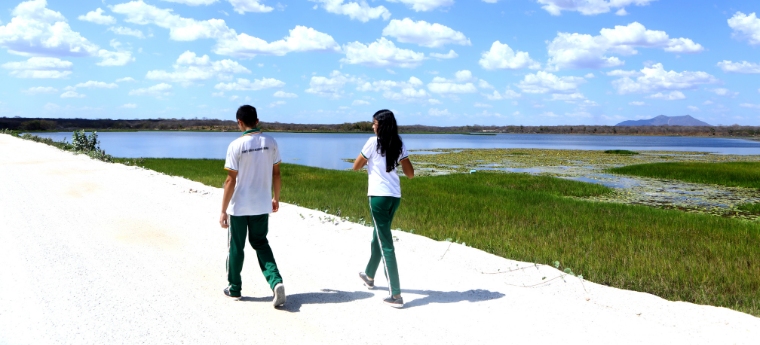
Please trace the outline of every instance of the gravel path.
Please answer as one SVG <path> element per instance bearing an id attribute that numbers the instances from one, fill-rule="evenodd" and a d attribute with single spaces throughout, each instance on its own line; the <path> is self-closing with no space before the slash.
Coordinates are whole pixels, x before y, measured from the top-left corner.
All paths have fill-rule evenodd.
<path id="1" fill-rule="evenodd" d="M 100 162 L 40 144 L 0 134 L 0 344 L 180 344 L 265 343 L 288 344 L 475 344 L 533 343 L 756 344 L 760 336 L 760 319 L 728 309 L 667 301 L 652 295 L 616 289 L 565 276 L 552 267 L 503 259 L 475 249 L 395 231 L 402 290 L 407 306 L 399 311 L 380 304 L 387 289 L 365 290 L 357 277 L 369 256 L 370 228 L 347 222 L 324 222 L 325 213 L 285 204 L 271 218 L 270 241 L 285 281 L 288 300 L 284 309 L 271 308 L 271 293 L 255 263 L 255 253 L 249 248 L 243 275 L 243 301 L 231 301 L 224 296 L 227 234 L 216 224 L 222 190 L 138 168 Z M 378 286 L 387 286 L 379 275 Z"/>

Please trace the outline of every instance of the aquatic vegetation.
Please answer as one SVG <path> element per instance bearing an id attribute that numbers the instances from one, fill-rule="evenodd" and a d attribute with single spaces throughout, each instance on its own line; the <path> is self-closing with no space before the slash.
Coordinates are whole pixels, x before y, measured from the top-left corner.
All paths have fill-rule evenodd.
<path id="1" fill-rule="evenodd" d="M 607 150 L 603 152 L 609 154 L 615 154 L 632 155 L 636 155 L 640 153 L 638 152 L 627 150 Z"/>
<path id="2" fill-rule="evenodd" d="M 670 179 L 689 182 L 709 184 L 715 184 L 732 187 L 742 187 L 760 189 L 760 161 L 752 161 L 750 162 L 717 162 L 713 163 L 679 162 L 642 164 L 608 169 L 606 170 L 610 172 L 621 174 Z"/>

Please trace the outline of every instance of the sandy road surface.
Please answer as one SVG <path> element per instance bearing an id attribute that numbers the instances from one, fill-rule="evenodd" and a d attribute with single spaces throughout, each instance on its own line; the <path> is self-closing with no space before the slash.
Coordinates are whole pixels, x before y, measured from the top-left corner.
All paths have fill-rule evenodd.
<path id="1" fill-rule="evenodd" d="M 456 244 L 440 242 L 402 232 L 395 233 L 405 309 L 397 310 L 380 304 L 388 290 L 364 290 L 356 276 L 368 260 L 370 228 L 350 223 L 322 223 L 323 213 L 286 204 L 271 220 L 269 237 L 289 295 L 285 309 L 278 310 L 271 307 L 271 292 L 257 268 L 250 246 L 243 274 L 243 301 L 231 301 L 221 294 L 225 284 L 226 232 L 216 224 L 222 190 L 132 167 L 99 162 L 39 144 L 0 134 L 0 344 L 172 344 L 261 343 L 284 344 L 417 344 L 532 343 L 757 344 L 760 337 L 760 319 L 731 310 L 664 300 L 648 294 L 615 289 L 568 277 L 534 287 L 522 287 L 561 275 L 553 268 L 508 260 Z M 506 274 L 482 274 L 527 266 L 531 267 Z M 378 285 L 387 286 L 379 275 Z"/>

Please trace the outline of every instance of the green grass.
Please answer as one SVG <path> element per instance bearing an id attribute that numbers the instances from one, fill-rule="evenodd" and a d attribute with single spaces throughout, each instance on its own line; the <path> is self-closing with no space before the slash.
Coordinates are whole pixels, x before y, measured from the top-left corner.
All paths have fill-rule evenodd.
<path id="1" fill-rule="evenodd" d="M 438 240 L 449 238 L 506 258 L 545 264 L 561 261 L 561 269 L 568 268 L 590 281 L 620 288 L 646 292 L 668 299 L 727 307 L 760 317 L 760 223 L 642 206 L 592 202 L 580 198 L 610 192 L 606 187 L 542 176 L 480 172 L 476 174 L 460 174 L 402 180 L 403 199 L 393 226 Z M 367 178 L 364 172 L 338 171 L 282 164 L 282 201 L 357 219 L 370 219 L 366 199 Z M 167 174 L 183 176 L 216 187 L 220 187 L 225 175 L 222 160 L 145 159 L 141 165 Z"/>
<path id="2" fill-rule="evenodd" d="M 760 203 L 752 203 L 748 204 L 743 204 L 736 207 L 740 210 L 746 211 L 750 213 L 760 215 Z"/>
<path id="3" fill-rule="evenodd" d="M 696 183 L 714 184 L 732 187 L 737 187 L 760 188 L 760 162 L 741 162 L 707 163 L 678 162 L 680 163 L 657 163 L 633 165 L 609 169 L 606 171 L 614 173 L 647 177 L 671 179 Z"/>
<path id="4" fill-rule="evenodd" d="M 607 150 L 603 152 L 609 154 L 633 155 L 637 155 L 640 153 L 638 152 L 627 150 Z"/>

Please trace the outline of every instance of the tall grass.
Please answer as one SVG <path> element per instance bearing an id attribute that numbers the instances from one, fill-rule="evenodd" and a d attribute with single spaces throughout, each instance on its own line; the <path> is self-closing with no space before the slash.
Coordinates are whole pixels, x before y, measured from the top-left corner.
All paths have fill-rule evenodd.
<path id="1" fill-rule="evenodd" d="M 557 261 L 591 281 L 616 287 L 651 293 L 669 299 L 728 307 L 760 317 L 760 223 L 637 206 L 591 202 L 580 198 L 609 192 L 607 187 L 541 176 L 482 172 L 402 180 L 402 201 L 393 226 L 438 240 L 449 238 L 506 258 L 546 264 Z M 370 219 L 366 200 L 367 176 L 363 172 L 337 171 L 282 164 L 283 201 L 348 217 Z M 225 176 L 221 160 L 175 160 L 145 159 L 143 166 L 165 173 L 182 176 L 216 187 L 220 186 Z"/>
<path id="2" fill-rule="evenodd" d="M 737 187 L 760 188 L 760 162 L 736 162 L 714 163 L 702 163 L 681 162 L 677 163 L 662 163 L 640 164 L 608 169 L 607 171 L 614 173 L 648 177 L 672 179 L 688 182 L 712 184 L 722 185 L 732 187 Z"/>

